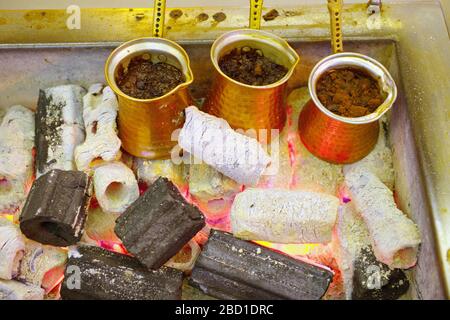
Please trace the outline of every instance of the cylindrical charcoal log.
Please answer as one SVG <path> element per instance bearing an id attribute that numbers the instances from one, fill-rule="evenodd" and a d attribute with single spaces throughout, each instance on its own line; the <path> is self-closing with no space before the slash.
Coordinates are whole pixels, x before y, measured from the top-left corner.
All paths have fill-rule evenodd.
<path id="1" fill-rule="evenodd" d="M 416 265 L 418 248 L 421 241 L 420 233 L 415 223 L 411 220 L 396 207 L 392 192 L 383 182 L 371 172 L 359 170 L 355 171 L 352 170 L 345 175 L 345 181 L 350 193 L 356 209 L 362 216 L 368 228 L 372 243 L 375 255 L 379 261 L 384 263 L 393 268 L 398 268 L 405 269 Z"/>
<path id="2" fill-rule="evenodd" d="M 352 170 L 357 170 L 370 171 L 382 181 L 389 189 L 393 190 L 394 186 L 394 180 L 395 176 L 393 166 L 392 151 L 389 145 L 386 121 L 382 121 L 377 143 L 372 151 L 364 158 L 352 164 L 344 165 L 343 168 L 344 173 L 347 173 Z"/>
<path id="3" fill-rule="evenodd" d="M 185 109 L 186 116 L 186 120 L 178 138 L 178 142 L 181 147 L 188 152 L 237 182 L 241 184 L 250 185 L 255 185 L 269 164 L 271 160 L 269 156 L 256 139 L 254 139 L 234 131 L 225 120 L 210 115 L 200 111 L 196 107 L 192 106 Z"/>
<path id="4" fill-rule="evenodd" d="M 207 294 L 220 299 L 262 299 L 266 300 L 285 299 L 320 299 L 326 291 L 334 275 L 329 270 L 294 259 L 290 257 L 270 250 L 253 243 L 237 239 L 230 234 L 219 231 L 213 230 L 209 239 L 204 249 L 198 258 L 191 277 L 191 284 Z"/>
<path id="5" fill-rule="evenodd" d="M 85 173 L 77 171 L 63 171 L 55 169 L 38 178 L 34 183 L 29 194 L 19 219 L 22 232 L 30 239 L 46 244 L 57 246 L 66 246 L 74 244 L 78 242 L 82 235 L 86 218 L 86 214 L 90 196 L 89 187 L 90 182 L 88 177 Z"/>
<path id="6" fill-rule="evenodd" d="M 183 169 L 182 165 L 174 164 L 172 160 L 168 159 L 164 160 L 148 160 L 137 157 L 133 165 L 136 172 L 137 177 L 139 181 L 142 181 L 149 185 L 153 184 L 159 177 L 163 177 L 167 178 L 177 185 L 183 183 Z"/>
<path id="7" fill-rule="evenodd" d="M 33 285 L 25 284 L 21 282 L 13 280 L 0 280 L 0 300 L 44 300 L 44 290 L 38 286 Z"/>
<path id="8" fill-rule="evenodd" d="M 346 299 L 397 299 L 407 292 L 409 286 L 409 281 L 403 271 L 399 269 L 391 269 L 386 265 L 376 260 L 370 241 L 369 233 L 365 224 L 362 218 L 354 209 L 352 203 L 340 206 L 334 234 L 335 238 L 333 242 L 334 256 L 337 262 L 343 278 L 344 292 Z"/>
<path id="9" fill-rule="evenodd" d="M 86 139 L 83 144 L 76 147 L 75 152 L 75 160 L 78 170 L 89 171 L 104 162 L 119 160 L 121 156 L 121 142 L 117 135 L 117 127 L 116 122 L 118 106 L 118 101 L 113 91 L 108 87 L 103 88 L 103 84 L 94 84 L 89 88 L 88 92 L 83 98 L 83 117 L 86 129 Z"/>
<path id="10" fill-rule="evenodd" d="M 82 98 L 87 91 L 78 85 L 64 85 L 40 90 L 36 116 L 35 128 L 36 132 L 35 137 L 35 142 L 37 151 L 36 158 L 37 176 L 41 175 L 53 169 L 70 170 L 75 170 L 74 153 L 76 146 L 82 143 L 85 138 L 84 124 L 82 114 Z"/>
<path id="11" fill-rule="evenodd" d="M 32 150 L 34 146 L 34 113 L 30 110 L 20 105 L 16 105 L 9 108 L 0 125 L 0 212 L 14 212 L 25 200 L 28 189 L 32 182 L 33 176 L 33 159 Z"/>
<path id="12" fill-rule="evenodd" d="M 66 268 L 64 281 L 61 290 L 61 298 L 67 300 L 84 300 L 88 299 L 101 300 L 145 300 L 180 299 L 183 273 L 177 270 L 166 267 L 150 271 L 140 264 L 136 258 L 108 251 L 98 247 L 92 246 L 80 246 L 71 253 Z"/>
<path id="13" fill-rule="evenodd" d="M 157 269 L 165 263 L 172 257 L 181 250 L 184 245 L 191 239 L 205 226 L 205 222 L 203 214 L 194 206 L 186 202 L 175 186 L 167 178 L 160 178 L 118 218 L 116 225 L 115 231 L 128 251 L 138 258 L 140 262 L 151 269 Z"/>
<path id="14" fill-rule="evenodd" d="M 15 278 L 19 272 L 19 268 L 21 260 L 24 254 L 25 246 L 24 240 L 17 226 L 5 218 L 0 218 L 0 278 L 8 280 Z"/>
<path id="15" fill-rule="evenodd" d="M 199 246 L 196 241 L 190 240 L 180 251 L 165 264 L 165 266 L 180 270 L 186 273 L 190 273 L 194 266 L 196 260 L 200 254 L 201 250 Z"/>
<path id="16" fill-rule="evenodd" d="M 132 170 L 124 164 L 120 162 L 113 162 L 111 163 L 106 163 L 95 169 L 93 179 L 95 194 L 99 204 L 105 212 L 119 214 L 124 212 L 139 196 L 139 189 L 137 181 Z"/>
<path id="17" fill-rule="evenodd" d="M 305 191 L 277 189 L 247 189 L 237 195 L 231 209 L 231 228 L 234 236 L 247 240 L 259 240 L 280 243 L 326 243 L 331 241 L 333 228 L 336 220 L 337 211 L 339 204 L 339 199 L 328 194 Z"/>
<path id="18" fill-rule="evenodd" d="M 55 284 L 45 284 L 45 278 L 48 273 L 64 265 L 67 259 L 67 251 L 57 247 L 42 245 L 33 241 L 27 241 L 26 243 L 25 254 L 22 260 L 18 279 L 27 283 L 33 284 L 40 287 L 45 287 L 46 289 Z"/>
<path id="19" fill-rule="evenodd" d="M 87 222 L 85 228 L 85 233 L 90 238 L 97 241 L 105 241 L 118 243 L 120 240 L 114 232 L 115 224 L 116 219 L 119 217 L 119 214 L 106 213 L 99 207 L 95 208 L 90 208 L 88 212 Z"/>

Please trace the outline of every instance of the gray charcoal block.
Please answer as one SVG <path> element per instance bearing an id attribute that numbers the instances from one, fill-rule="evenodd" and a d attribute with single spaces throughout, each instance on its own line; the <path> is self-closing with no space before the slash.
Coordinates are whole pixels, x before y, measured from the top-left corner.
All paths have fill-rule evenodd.
<path id="1" fill-rule="evenodd" d="M 76 247 L 71 253 L 65 271 L 65 277 L 61 289 L 61 298 L 66 300 L 181 300 L 181 290 L 183 279 L 183 272 L 165 266 L 157 270 L 149 270 L 133 257 L 113 252 L 94 246 L 85 246 Z M 79 276 L 79 282 L 77 282 L 77 276 Z"/>
<path id="2" fill-rule="evenodd" d="M 205 220 L 203 214 L 194 206 L 186 202 L 173 183 L 165 178 L 160 178 L 118 218 L 116 222 L 115 232 L 122 241 L 126 249 L 138 259 L 143 264 L 151 269 L 158 269 L 172 257 L 181 250 L 184 245 L 191 239 L 205 226 Z"/>
<path id="3" fill-rule="evenodd" d="M 329 270 L 297 260 L 285 255 L 268 249 L 253 243 L 238 239 L 227 233 L 213 230 L 205 247 L 197 261 L 191 276 L 190 283 L 208 295 L 221 299 L 269 300 L 276 299 L 310 300 L 319 299 L 324 295 L 334 275 Z"/>
<path id="4" fill-rule="evenodd" d="M 21 213 L 20 218 L 20 228 L 24 235 L 31 239 L 41 243 L 57 246 L 68 246 L 77 243 L 81 238 L 83 232 L 86 219 L 86 213 L 90 198 L 89 189 L 90 179 L 85 173 L 77 171 L 64 171 L 55 169 L 38 178 L 33 184 Z"/>

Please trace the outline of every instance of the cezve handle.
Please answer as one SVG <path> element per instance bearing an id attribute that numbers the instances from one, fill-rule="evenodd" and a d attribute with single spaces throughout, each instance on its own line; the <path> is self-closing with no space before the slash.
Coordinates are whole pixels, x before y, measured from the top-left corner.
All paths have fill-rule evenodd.
<path id="1" fill-rule="evenodd" d="M 341 12 L 343 4 L 343 0 L 328 0 L 328 8 L 330 15 L 331 37 L 332 47 L 333 53 L 343 52 L 342 31 L 342 27 Z"/>

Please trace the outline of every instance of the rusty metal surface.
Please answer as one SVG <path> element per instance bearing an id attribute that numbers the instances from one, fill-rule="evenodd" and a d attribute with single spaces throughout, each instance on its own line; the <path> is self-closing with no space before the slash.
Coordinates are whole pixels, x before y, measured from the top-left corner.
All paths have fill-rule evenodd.
<path id="1" fill-rule="evenodd" d="M 400 201 L 404 210 L 412 213 L 421 227 L 426 245 L 422 245 L 420 265 L 415 269 L 417 285 L 420 289 L 419 297 L 430 298 L 449 297 L 450 279 L 450 175 L 448 140 L 450 136 L 449 90 L 450 44 L 443 11 L 438 0 L 415 1 L 413 8 L 408 2 L 383 5 L 380 14 L 368 15 L 366 5 L 347 5 L 343 10 L 344 39 L 346 50 L 364 53 L 380 60 L 388 54 L 397 54 L 399 71 L 396 80 L 401 79 L 404 88 L 400 95 L 403 108 L 394 109 L 393 113 L 400 111 L 392 120 L 393 130 L 399 134 L 394 141 L 398 163 L 396 174 Z M 37 100 L 37 88 L 72 82 L 86 85 L 92 82 L 104 81 L 101 69 L 107 56 L 118 43 L 138 37 L 151 35 L 152 9 L 126 8 L 122 9 L 83 9 L 81 30 L 68 30 L 66 25 L 67 15 L 65 10 L 34 10 L 0 11 L 0 109 L 19 102 L 33 108 Z M 176 20 L 170 17 L 171 8 L 167 10 L 165 36 L 184 43 L 192 62 L 192 69 L 197 78 L 190 90 L 195 97 L 202 97 L 209 87 L 209 76 L 213 69 L 209 61 L 209 52 L 202 47 L 223 32 L 248 26 L 248 8 L 181 8 L 184 14 Z M 306 84 L 309 71 L 320 58 L 330 53 L 328 42 L 316 46 L 316 41 L 329 40 L 329 16 L 326 6 L 304 6 L 289 8 L 276 8 L 280 14 L 276 19 L 262 22 L 261 28 L 288 39 L 303 58 L 287 85 L 291 88 Z M 348 39 L 380 39 L 396 39 L 397 46 L 375 46 L 368 50 L 359 42 L 350 44 Z M 56 48 L 46 46 L 42 44 L 55 44 Z M 263 8 L 264 15 L 271 8 Z M 196 45 L 188 44 L 195 39 Z"/>

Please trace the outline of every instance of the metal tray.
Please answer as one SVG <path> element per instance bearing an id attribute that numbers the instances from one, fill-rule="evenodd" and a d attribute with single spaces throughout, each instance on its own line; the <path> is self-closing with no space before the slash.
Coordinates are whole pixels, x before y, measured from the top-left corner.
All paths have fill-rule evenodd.
<path id="1" fill-rule="evenodd" d="M 450 269 L 447 253 L 449 249 L 450 227 L 449 207 L 450 191 L 449 149 L 445 142 L 449 135 L 448 107 L 444 102 L 450 100 L 448 72 L 450 48 L 447 34 L 442 33 L 441 27 L 445 25 L 440 7 L 429 1 L 419 9 L 411 11 L 407 6 L 397 5 L 385 6 L 380 17 L 368 16 L 363 6 L 349 6 L 344 12 L 344 23 L 349 26 L 346 33 L 345 50 L 365 53 L 379 60 L 391 71 L 399 86 L 399 98 L 392 111 L 390 132 L 394 155 L 396 178 L 396 191 L 401 209 L 413 218 L 419 225 L 423 238 L 418 265 L 411 271 L 413 276 L 412 298 L 436 299 L 448 297 L 448 289 Z M 94 82 L 104 82 L 103 67 L 106 58 L 113 48 L 122 41 L 145 35 L 150 30 L 149 25 L 143 26 L 141 21 L 148 21 L 152 14 L 150 9 L 87 9 L 82 12 L 85 33 L 63 30 L 64 13 L 59 10 L 43 11 L 0 11 L 0 21 L 6 20 L 8 24 L 0 24 L 0 110 L 14 104 L 22 104 L 34 109 L 38 95 L 38 89 L 58 84 L 75 83 L 86 86 Z M 230 9 L 226 12 L 228 19 L 222 23 L 216 23 L 210 18 L 205 26 L 200 26 L 196 18 L 200 12 L 206 12 L 211 16 L 220 9 L 214 8 L 184 8 L 185 16 L 177 21 L 168 20 L 168 37 L 178 41 L 184 46 L 190 56 L 195 79 L 191 89 L 195 98 L 204 98 L 209 86 L 212 66 L 209 57 L 209 48 L 212 40 L 218 34 L 230 29 L 245 26 L 247 12 L 243 9 Z M 279 10 L 283 14 L 280 18 L 268 23 L 264 28 L 289 39 L 291 44 L 301 54 L 301 62 L 288 85 L 292 88 L 306 85 L 308 75 L 315 62 L 330 53 L 329 44 L 326 40 L 328 21 L 326 8 L 303 7 Z M 437 16 L 434 24 L 428 24 L 422 20 L 423 13 Z M 414 31 L 404 27 L 407 21 L 414 21 Z M 417 31 L 422 30 L 427 33 L 426 38 Z"/>

